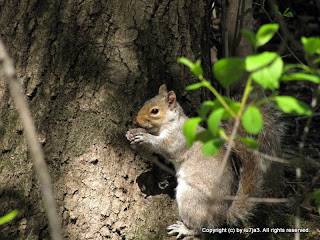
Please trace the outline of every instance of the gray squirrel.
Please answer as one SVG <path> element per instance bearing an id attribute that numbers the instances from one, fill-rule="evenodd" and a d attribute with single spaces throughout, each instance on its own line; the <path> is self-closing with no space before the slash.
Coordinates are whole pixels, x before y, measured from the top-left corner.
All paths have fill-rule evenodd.
<path id="1" fill-rule="evenodd" d="M 247 198 L 251 196 L 258 196 L 261 191 L 266 174 L 270 169 L 271 162 L 262 158 L 248 149 L 244 144 L 236 140 L 232 151 L 240 158 L 241 168 L 238 181 L 236 178 L 230 161 L 225 168 L 221 181 L 217 182 L 221 163 L 226 150 L 222 147 L 217 154 L 209 157 L 202 154 L 202 142 L 195 142 L 189 149 L 183 131 L 183 125 L 189 119 L 176 99 L 176 94 L 172 91 L 167 92 L 166 84 L 159 87 L 159 94 L 146 102 L 137 115 L 136 122 L 141 128 L 130 129 L 126 135 L 131 144 L 144 146 L 152 151 L 162 155 L 174 165 L 178 184 L 176 190 L 176 199 L 181 220 L 168 227 L 169 235 L 177 235 L 177 239 L 183 236 L 192 236 L 200 234 L 203 227 L 214 228 L 227 224 L 234 225 L 248 218 L 256 204 Z M 275 156 L 279 151 L 280 143 L 279 134 L 271 130 L 275 127 L 274 116 L 260 107 L 264 120 L 264 128 L 256 138 L 260 144 L 259 151 Z M 227 133 L 231 133 L 233 126 L 233 121 L 228 121 L 224 127 Z M 232 201 L 226 201 L 226 197 L 235 195 L 236 199 Z M 245 134 L 244 130 L 240 128 L 238 134 Z M 198 127 L 197 131 L 202 131 L 203 127 Z"/>

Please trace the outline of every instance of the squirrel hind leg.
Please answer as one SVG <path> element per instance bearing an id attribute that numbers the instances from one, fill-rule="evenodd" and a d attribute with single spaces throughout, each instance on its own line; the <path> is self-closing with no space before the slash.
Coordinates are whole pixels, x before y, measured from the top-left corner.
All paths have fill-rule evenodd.
<path id="1" fill-rule="evenodd" d="M 182 236 L 183 238 L 181 239 L 187 240 L 189 236 L 195 236 L 199 234 L 197 232 L 193 230 L 188 228 L 183 222 L 179 221 L 176 222 L 176 223 L 167 227 L 168 233 L 170 235 L 177 235 L 177 237 L 175 238 L 180 239 Z"/>

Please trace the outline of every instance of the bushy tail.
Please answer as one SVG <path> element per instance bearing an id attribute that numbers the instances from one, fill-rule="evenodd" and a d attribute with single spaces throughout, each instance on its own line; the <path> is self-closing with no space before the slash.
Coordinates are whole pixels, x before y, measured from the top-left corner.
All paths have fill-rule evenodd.
<path id="1" fill-rule="evenodd" d="M 247 219 L 255 205 L 255 203 L 248 200 L 249 197 L 257 195 L 261 188 L 263 181 L 263 173 L 256 158 L 253 154 L 245 154 L 242 152 L 238 152 L 238 156 L 243 159 L 242 164 L 240 171 L 240 176 L 239 183 L 236 195 L 229 209 L 228 208 L 227 219 L 228 223 L 232 225 L 237 223 L 240 219 L 240 221 Z"/>
<path id="2" fill-rule="evenodd" d="M 241 166 L 239 176 L 240 177 L 237 192 L 235 198 L 230 207 L 227 214 L 227 220 L 229 224 L 235 224 L 240 221 L 245 220 L 249 217 L 256 203 L 247 199 L 250 197 L 256 197 L 260 195 L 265 181 L 265 176 L 272 163 L 271 161 L 263 158 L 246 147 L 243 143 L 236 141 L 233 151 L 240 158 Z M 277 116 L 269 109 L 265 109 L 261 108 L 262 115 L 264 116 L 264 128 L 259 134 L 257 138 L 260 145 L 258 151 L 272 156 L 279 156 L 280 148 L 281 127 L 276 122 Z M 240 128 L 238 131 L 238 135 L 246 136 L 246 134 L 244 130 Z"/>

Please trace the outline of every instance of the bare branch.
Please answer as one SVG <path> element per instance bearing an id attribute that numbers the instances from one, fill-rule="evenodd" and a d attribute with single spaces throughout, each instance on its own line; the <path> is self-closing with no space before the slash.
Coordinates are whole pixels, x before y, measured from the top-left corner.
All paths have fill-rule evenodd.
<path id="1" fill-rule="evenodd" d="M 27 141 L 29 146 L 32 157 L 34 164 L 35 169 L 39 180 L 44 203 L 48 218 L 51 231 L 51 235 L 53 240 L 62 240 L 62 236 L 61 225 L 56 209 L 56 205 L 53 193 L 50 177 L 47 166 L 44 159 L 44 155 L 41 147 L 38 141 L 37 136 L 35 125 L 33 119 L 32 119 L 30 110 L 26 100 L 21 86 L 18 81 L 17 76 L 12 59 L 9 56 L 6 50 L 1 38 L 0 39 L 0 62 L 3 67 L 3 72 L 7 79 L 9 87 L 22 123 Z"/>
<path id="2" fill-rule="evenodd" d="M 292 50 L 287 43 L 286 38 L 285 40 L 283 36 L 282 38 L 282 36 L 278 31 L 277 34 L 290 53 L 290 55 L 292 55 L 300 64 L 304 64 L 295 54 Z M 274 22 L 274 21 L 271 17 L 270 15 L 266 10 L 264 6 L 261 6 L 261 4 L 256 3 L 252 3 L 259 6 L 264 12 L 267 16 L 269 18 L 270 22 Z M 282 28 L 285 24 L 284 25 L 283 21 L 279 21 L 279 23 L 281 26 Z M 285 31 L 288 32 L 287 28 Z"/>
<path id="3" fill-rule="evenodd" d="M 231 153 L 232 148 L 234 143 L 234 140 L 238 130 L 240 123 L 240 119 L 241 118 L 237 117 L 234 125 L 232 131 L 231 135 L 229 140 L 227 149 L 223 159 L 221 163 L 220 169 L 219 170 L 219 174 L 217 178 L 217 182 L 220 183 L 222 179 L 223 174 L 229 158 Z"/>
<path id="4" fill-rule="evenodd" d="M 250 202 L 265 203 L 285 203 L 289 202 L 289 199 L 285 198 L 258 198 L 250 197 L 246 199 Z M 233 201 L 242 200 L 241 198 L 233 196 L 227 196 L 223 198 L 226 200 L 231 200 Z"/>
<path id="5" fill-rule="evenodd" d="M 209 196 L 208 192 L 207 192 L 202 189 L 196 184 L 194 184 L 188 181 L 185 181 L 185 183 L 191 187 L 195 188 L 209 199 L 209 201 L 211 201 L 213 202 L 218 199 L 219 200 L 231 201 L 244 200 L 240 197 L 234 196 L 221 196 L 215 195 L 214 197 L 211 193 Z M 264 198 L 250 197 L 245 198 L 250 202 L 263 203 L 286 203 L 290 201 L 288 198 Z"/>
<path id="6" fill-rule="evenodd" d="M 312 114 L 308 117 L 308 119 L 301 138 L 301 142 L 299 144 L 299 155 L 302 155 L 302 151 L 304 147 L 306 138 L 309 132 L 310 127 L 312 119 Z M 315 90 L 314 88 L 311 104 L 312 113 L 313 113 L 317 104 L 318 96 L 318 92 L 320 88 L 319 84 Z M 297 211 L 295 219 L 295 226 L 296 228 L 300 228 L 300 215 L 301 213 L 300 204 L 298 201 Z M 298 163 L 296 170 L 296 177 L 298 182 L 302 181 L 301 180 L 301 163 L 302 159 L 300 158 L 299 158 Z M 299 195 L 303 194 L 302 193 L 302 188 L 300 183 L 298 183 L 296 197 L 296 199 L 299 199 Z M 295 233 L 295 240 L 300 240 L 300 233 Z"/>
<path id="7" fill-rule="evenodd" d="M 272 156 L 259 152 L 259 151 L 248 148 L 248 150 L 253 152 L 256 155 L 260 156 L 265 159 L 268 160 L 281 163 L 285 164 L 289 164 L 291 163 L 287 160 L 277 157 Z"/>
<path id="8" fill-rule="evenodd" d="M 271 10 L 276 19 L 279 23 L 284 34 L 284 38 L 291 40 L 292 44 L 296 46 L 298 48 L 300 47 L 290 33 L 283 19 L 278 15 L 277 11 L 274 6 L 276 5 L 274 0 L 270 0 L 269 5 L 270 3 Z M 301 170 L 302 160 L 303 159 L 299 158 L 296 169 L 296 178 L 298 183 L 296 195 L 296 199 L 299 200 L 299 194 L 300 196 L 302 192 L 301 183 L 300 185 L 301 179 Z M 308 117 L 307 122 L 302 135 L 301 141 L 299 145 L 299 154 L 301 157 L 302 153 L 302 150 L 304 147 L 306 137 L 308 133 L 312 118 L 312 115 Z M 300 219 L 301 211 L 299 201 L 298 203 L 297 210 L 295 218 L 295 228 L 300 228 Z M 313 113 L 317 102 L 317 99 L 318 95 L 316 89 L 315 90 L 313 96 L 311 105 L 312 111 Z M 300 60 L 293 52 L 289 47 L 286 42 L 278 32 L 278 34 L 281 39 L 285 44 L 288 49 L 291 53 L 296 59 L 299 63 L 304 64 Z M 295 235 L 294 239 L 296 240 L 300 240 L 300 234 L 298 231 Z M 263 9 L 270 19 L 272 20 L 269 14 L 265 11 L 264 6 Z M 318 90 L 319 88 L 320 86 L 318 86 Z"/>

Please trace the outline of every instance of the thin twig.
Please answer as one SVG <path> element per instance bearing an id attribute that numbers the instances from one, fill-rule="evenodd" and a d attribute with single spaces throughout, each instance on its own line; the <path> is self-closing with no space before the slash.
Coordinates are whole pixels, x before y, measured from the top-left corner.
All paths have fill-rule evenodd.
<path id="1" fill-rule="evenodd" d="M 232 201 L 243 200 L 243 198 L 236 196 L 219 196 L 219 194 L 214 195 L 214 196 L 203 189 L 199 187 L 200 186 L 189 181 L 185 180 L 185 183 L 191 187 L 195 188 L 196 189 L 209 199 L 213 204 L 215 200 L 219 200 Z M 289 199 L 285 198 L 263 198 L 251 197 L 247 197 L 246 200 L 250 201 L 248 202 L 265 203 L 285 203 L 289 202 Z"/>
<path id="2" fill-rule="evenodd" d="M 236 136 L 240 124 L 240 120 L 244 110 L 246 102 L 248 98 L 249 94 L 251 90 L 252 79 L 253 78 L 249 77 L 244 92 L 241 102 L 240 108 L 238 113 L 235 119 L 235 123 L 232 130 L 231 136 L 230 136 L 227 149 L 223 159 L 219 170 L 219 174 L 217 178 L 217 179 L 218 184 L 221 180 L 226 166 L 231 153 L 232 147 L 233 149 L 234 140 Z"/>
<path id="3" fill-rule="evenodd" d="M 49 173 L 44 158 L 43 152 L 40 145 L 38 141 L 35 125 L 33 119 L 32 119 L 30 110 L 26 100 L 21 86 L 18 81 L 17 76 L 12 59 L 9 56 L 6 50 L 1 38 L 0 39 L 0 63 L 3 67 L 3 72 L 7 79 L 9 87 L 22 123 L 27 141 L 29 146 L 32 157 L 34 164 L 35 170 L 38 176 L 39 181 L 45 208 L 47 213 L 50 229 L 51 227 L 51 235 L 53 240 L 62 240 L 62 236 L 61 225 L 56 209 L 56 205 L 54 197 Z"/>
<path id="4" fill-rule="evenodd" d="M 308 118 L 301 138 L 301 142 L 299 144 L 299 155 L 302 156 L 302 151 L 304 147 L 307 135 L 308 135 L 312 119 L 312 113 Z M 315 108 L 317 104 L 318 96 L 318 92 L 320 89 L 320 85 L 318 85 L 317 89 L 314 89 L 314 90 L 311 103 L 311 110 L 313 114 Z M 295 218 L 295 228 L 300 228 L 301 223 L 300 219 L 301 211 L 300 207 L 300 203 L 298 201 L 297 212 Z M 298 164 L 298 165 L 296 169 L 296 174 L 297 182 L 300 182 L 302 176 L 301 172 L 301 168 L 302 162 L 301 164 L 302 159 L 300 158 L 299 157 Z M 299 197 L 302 193 L 302 189 L 301 184 L 297 184 L 297 193 L 296 199 L 299 199 Z M 300 233 L 295 233 L 295 240 L 300 240 Z"/>
<path id="5" fill-rule="evenodd" d="M 280 18 L 277 11 L 275 8 L 275 2 L 274 0 L 270 0 L 270 4 L 271 10 L 276 19 L 279 23 L 286 38 L 290 39 L 292 42 L 292 44 L 298 45 L 295 40 L 290 33 L 284 21 L 281 17 Z M 301 214 L 300 203 L 301 199 L 300 197 L 302 194 L 302 188 L 301 184 L 297 183 L 296 199 L 298 203 L 297 206 L 297 210 L 295 218 L 295 228 L 299 229 L 301 225 Z M 302 135 L 301 141 L 299 145 L 299 155 L 302 156 L 302 151 L 304 147 L 306 137 L 307 137 L 312 118 L 311 114 L 308 119 Z M 301 168 L 302 162 L 301 158 L 299 158 L 296 169 L 296 176 L 297 182 L 301 182 L 301 175 L 302 171 Z M 317 100 L 317 91 L 314 91 L 311 105 L 312 111 L 313 113 L 314 111 Z M 284 40 L 283 39 L 281 35 L 279 35 L 281 39 L 286 45 L 288 49 L 293 55 L 299 63 L 305 65 L 300 59 L 296 57 L 296 56 L 288 46 Z M 300 240 L 300 234 L 298 231 L 294 236 L 294 240 Z M 268 13 L 269 18 L 271 18 Z M 264 10 L 266 13 L 265 9 Z"/>
<path id="6" fill-rule="evenodd" d="M 289 164 L 291 163 L 287 160 L 277 157 L 272 156 L 259 152 L 259 151 L 248 148 L 249 151 L 251 151 L 256 155 L 258 155 L 267 160 L 268 160 L 281 163 L 285 164 Z"/>
<path id="7" fill-rule="evenodd" d="M 284 183 L 289 184 L 305 184 L 308 182 L 299 182 L 295 181 L 287 182 L 287 181 Z"/>
<path id="8" fill-rule="evenodd" d="M 298 116 L 300 117 L 296 117 L 297 122 L 298 121 L 304 119 L 309 118 L 309 116 Z M 313 118 L 316 117 L 320 116 L 320 113 L 313 113 L 312 116 Z M 291 117 L 290 114 L 289 117 Z"/>
<path id="9" fill-rule="evenodd" d="M 224 157 L 221 163 L 219 171 L 219 174 L 217 178 L 217 183 L 220 183 L 226 166 L 231 153 L 231 151 L 233 147 L 235 137 L 240 124 L 240 119 L 241 118 L 237 117 L 234 125 L 232 131 L 231 136 L 230 136 L 227 149 L 224 155 Z"/>
<path id="10" fill-rule="evenodd" d="M 246 199 L 250 202 L 265 203 L 285 203 L 289 202 L 289 199 L 285 198 L 261 198 L 249 197 Z M 226 196 L 222 199 L 235 201 L 240 200 L 244 200 L 240 197 L 232 196 Z"/>
<path id="11" fill-rule="evenodd" d="M 301 64 L 305 65 L 295 54 L 286 42 L 285 40 L 279 32 L 277 32 L 277 34 L 281 40 L 285 45 L 288 50 L 295 59 Z M 264 6 L 262 7 L 260 4 L 256 3 L 252 3 L 259 6 L 264 12 L 267 16 L 269 18 L 270 22 L 274 22 L 274 21 L 266 10 Z"/>

